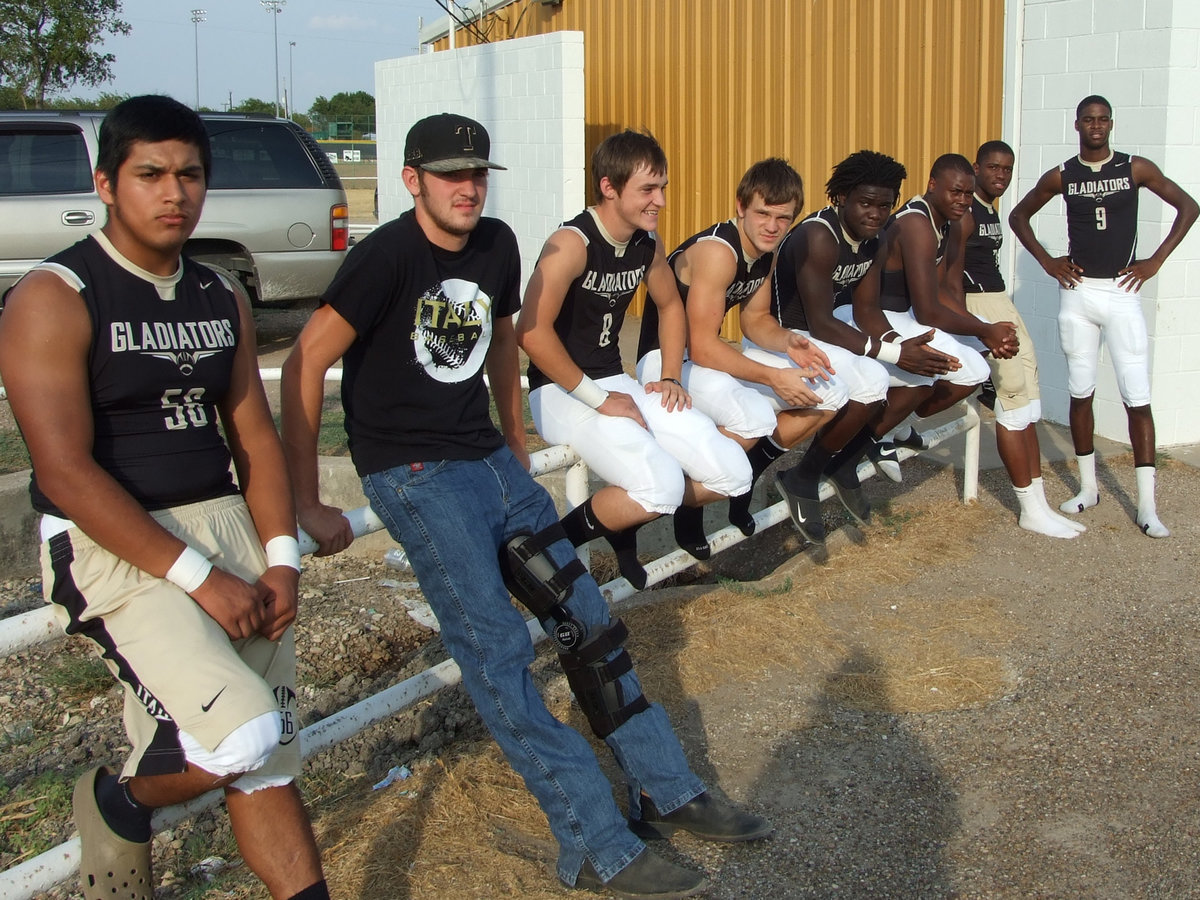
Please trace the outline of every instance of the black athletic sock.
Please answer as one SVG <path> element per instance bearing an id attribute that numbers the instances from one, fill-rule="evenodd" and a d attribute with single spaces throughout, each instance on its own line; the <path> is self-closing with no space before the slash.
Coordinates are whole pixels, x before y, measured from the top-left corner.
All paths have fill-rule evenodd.
<path id="1" fill-rule="evenodd" d="M 561 523 L 568 538 L 574 547 L 578 547 L 598 537 L 609 535 L 609 529 L 601 523 L 596 516 L 592 507 L 592 498 L 589 497 L 586 501 L 575 508 L 561 519 Z"/>
<path id="2" fill-rule="evenodd" d="M 648 578 L 637 557 L 636 532 L 639 525 L 619 531 L 614 531 L 600 521 L 594 511 L 591 497 L 561 519 L 562 526 L 573 546 L 578 547 L 598 537 L 605 537 L 616 555 L 620 573 L 638 590 L 644 589 Z"/>
<path id="3" fill-rule="evenodd" d="M 826 448 L 819 438 L 812 441 L 797 465 L 790 470 L 797 477 L 802 478 L 807 481 L 818 481 L 825 470 L 834 454 L 832 450 Z"/>
<path id="4" fill-rule="evenodd" d="M 868 425 L 852 438 L 841 450 L 837 451 L 829 461 L 825 469 L 825 473 L 835 478 L 845 487 L 858 487 L 861 483 L 857 473 L 857 468 L 870 447 L 873 434 Z"/>
<path id="5" fill-rule="evenodd" d="M 799 472 L 800 466 L 780 472 L 777 477 L 790 493 L 809 499 L 819 499 L 819 477 L 813 477 Z"/>
<path id="6" fill-rule="evenodd" d="M 648 578 L 647 574 L 638 559 L 636 533 L 639 526 L 633 526 L 625 529 L 607 534 L 606 539 L 612 548 L 616 557 L 620 573 L 639 591 L 645 588 Z"/>
<path id="7" fill-rule="evenodd" d="M 698 560 L 705 560 L 711 557 L 711 548 L 708 543 L 704 528 L 703 515 L 703 507 L 699 507 L 680 505 L 673 515 L 673 527 L 676 544 Z"/>
<path id="8" fill-rule="evenodd" d="M 289 900 L 330 900 L 330 895 L 328 889 L 326 879 L 322 880 L 313 884 L 292 896 Z"/>
<path id="9" fill-rule="evenodd" d="M 145 843 L 151 839 L 151 816 L 154 808 L 145 805 L 136 800 L 129 791 L 128 782 L 122 783 L 116 774 L 104 774 L 96 779 L 95 796 L 101 816 L 112 831 L 125 840 L 136 843 Z"/>
<path id="10" fill-rule="evenodd" d="M 752 479 L 750 487 L 745 493 L 730 498 L 728 517 L 729 522 L 739 528 L 746 537 L 755 533 L 756 523 L 750 511 L 754 485 L 763 472 L 777 459 L 787 451 L 780 447 L 768 436 L 764 436 L 746 452 L 752 468 Z"/>

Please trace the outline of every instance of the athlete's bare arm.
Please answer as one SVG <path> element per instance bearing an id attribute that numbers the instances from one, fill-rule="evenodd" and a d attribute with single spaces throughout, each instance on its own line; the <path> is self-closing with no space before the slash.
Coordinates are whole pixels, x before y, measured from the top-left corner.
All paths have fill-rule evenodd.
<path id="1" fill-rule="evenodd" d="M 691 279 L 686 307 L 689 331 L 689 351 L 692 361 L 707 368 L 726 372 L 736 378 L 768 386 L 790 406 L 805 407 L 816 405 L 821 400 L 805 383 L 805 372 L 798 369 L 768 366 L 750 359 L 720 337 L 720 329 L 725 313 L 725 293 L 736 276 L 737 263 L 727 244 L 719 241 L 700 241 L 686 251 Z M 769 311 L 770 273 L 762 285 L 742 306 L 740 321 L 743 334 L 758 346 L 777 352 L 785 352 L 794 334 L 780 327 Z"/>
<path id="2" fill-rule="evenodd" d="M 262 545 L 278 535 L 296 537 L 296 515 L 283 451 L 258 370 L 256 334 L 249 298 L 235 287 L 240 310 L 240 338 L 234 361 L 229 390 L 218 408 L 242 492 Z M 291 567 L 278 565 L 267 568 L 260 580 L 270 592 L 265 603 L 265 620 L 259 631 L 270 640 L 277 640 L 296 617 L 299 572 Z"/>
<path id="3" fill-rule="evenodd" d="M 300 525 L 318 544 L 317 556 L 327 556 L 344 550 L 353 540 L 353 530 L 341 510 L 320 501 L 317 444 L 324 398 L 326 372 L 350 348 L 357 336 L 355 330 L 338 312 L 328 305 L 321 305 L 311 315 L 283 366 L 281 389 L 283 443 Z"/>
<path id="4" fill-rule="evenodd" d="M 947 333 L 977 336 L 997 358 L 1010 358 L 1018 352 L 1015 325 L 1010 322 L 986 323 L 969 314 L 958 313 L 942 303 L 938 298 L 939 278 L 936 264 L 937 252 L 936 240 L 924 216 L 910 215 L 899 219 L 887 230 L 894 238 L 888 264 L 889 268 L 898 268 L 895 264 L 898 259 L 904 272 L 914 318 L 923 325 L 940 329 Z"/>
<path id="5" fill-rule="evenodd" d="M 678 382 L 688 338 L 688 323 L 684 305 L 679 295 L 673 272 L 667 262 L 661 241 L 656 239 L 654 257 L 644 277 L 649 300 L 656 305 L 659 319 L 658 332 L 662 362 L 661 380 L 645 384 L 646 391 L 660 393 L 662 406 L 669 411 L 691 407 L 690 397 Z"/>
<path id="6" fill-rule="evenodd" d="M 804 260 L 796 273 L 796 283 L 800 296 L 790 302 L 802 302 L 809 329 L 815 338 L 837 345 L 857 355 L 864 355 L 866 346 L 864 334 L 833 316 L 834 305 L 833 274 L 837 265 L 839 247 L 837 239 L 822 226 L 809 225 L 801 227 L 791 240 L 801 241 L 795 258 Z"/>
<path id="7" fill-rule="evenodd" d="M 1064 288 L 1070 288 L 1079 283 L 1085 272 L 1067 256 L 1052 257 L 1035 236 L 1031 224 L 1032 217 L 1054 197 L 1063 193 L 1061 171 L 1056 167 L 1043 174 L 1035 185 L 1015 206 L 1009 216 L 1009 224 L 1017 238 L 1043 269 Z"/>
<path id="8" fill-rule="evenodd" d="M 96 462 L 92 454 L 93 433 L 87 360 L 92 338 L 90 319 L 79 293 L 50 271 L 30 272 L 10 293 L 0 324 L 0 370 L 14 415 L 19 423 L 44 493 L 60 510 L 101 547 L 153 576 L 164 577 L 186 544 L 166 531 Z M 264 625 L 265 586 L 251 584 L 214 566 L 206 580 L 191 596 L 234 639 L 250 637 Z"/>
<path id="9" fill-rule="evenodd" d="M 493 321 L 491 341 L 485 361 L 486 369 L 500 422 L 500 427 L 509 448 L 527 470 L 530 466 L 525 429 L 523 395 L 520 383 L 518 350 L 515 329 L 512 316 L 504 316 Z"/>
<path id="10" fill-rule="evenodd" d="M 969 314 L 966 307 L 963 277 L 967 239 L 976 227 L 973 213 L 969 208 L 958 222 L 951 222 L 946 238 L 945 251 L 939 273 L 940 299 L 958 313 Z"/>
<path id="11" fill-rule="evenodd" d="M 1146 159 L 1134 156 L 1131 161 L 1134 183 L 1140 187 L 1146 187 L 1177 211 L 1170 230 L 1160 245 L 1151 256 L 1134 262 L 1120 271 L 1118 284 L 1128 291 L 1138 291 L 1147 280 L 1155 275 L 1195 222 L 1200 211 L 1196 201 L 1173 181 L 1165 177 L 1157 165 Z"/>
<path id="12" fill-rule="evenodd" d="M 890 253 L 890 239 L 887 231 L 881 237 L 880 247 L 870 268 L 854 288 L 852 294 L 852 304 L 855 322 L 863 332 L 879 340 L 894 333 L 880 306 L 881 280 L 882 272 Z M 935 376 L 958 370 L 962 363 L 956 358 L 928 346 L 935 333 L 933 328 L 926 333 L 901 341 L 901 355 L 896 365 L 907 371 L 926 376 Z"/>
<path id="13" fill-rule="evenodd" d="M 573 361 L 554 329 L 554 324 L 572 282 L 582 274 L 586 267 L 586 247 L 581 235 L 566 228 L 557 230 L 547 241 L 528 283 L 516 330 L 518 344 L 545 375 L 565 390 L 570 391 L 579 386 L 584 376 L 582 369 Z M 630 417 L 645 428 L 645 422 L 632 398 L 623 392 L 609 391 L 607 399 L 596 409 L 601 414 Z"/>

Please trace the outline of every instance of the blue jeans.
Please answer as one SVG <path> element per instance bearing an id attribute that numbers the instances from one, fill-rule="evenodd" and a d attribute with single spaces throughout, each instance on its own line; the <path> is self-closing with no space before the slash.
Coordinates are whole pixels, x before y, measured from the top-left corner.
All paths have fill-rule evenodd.
<path id="1" fill-rule="evenodd" d="M 642 852 L 644 845 L 628 828 L 587 739 L 550 715 L 528 672 L 535 655 L 521 612 L 511 603 L 498 566 L 498 547 L 522 530 L 536 533 L 559 520 L 552 500 L 504 446 L 482 460 L 444 460 L 401 466 L 362 478 L 364 493 L 394 539 L 403 545 L 427 600 L 440 622 L 444 644 L 461 669 L 464 684 L 489 731 L 540 804 L 559 845 L 558 876 L 572 886 L 585 858 L 606 882 Z M 605 738 L 628 780 L 631 814 L 638 815 L 642 791 L 666 814 L 706 790 L 691 770 L 662 707 L 654 703 Z M 590 575 L 577 579 L 568 607 L 588 629 L 609 622 L 607 603 Z M 549 553 L 561 567 L 574 558 L 574 548 L 563 539 L 550 546 Z M 625 697 L 638 697 L 642 688 L 633 670 L 620 678 Z"/>

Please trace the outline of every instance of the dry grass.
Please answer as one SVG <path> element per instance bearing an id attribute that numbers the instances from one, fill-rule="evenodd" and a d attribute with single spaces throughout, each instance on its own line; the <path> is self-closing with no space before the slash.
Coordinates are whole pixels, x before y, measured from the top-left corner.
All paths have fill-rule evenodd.
<path id="1" fill-rule="evenodd" d="M 963 562 L 974 553 L 970 538 L 994 521 L 983 509 L 949 502 L 918 510 L 904 507 L 867 530 L 869 550 L 856 549 L 834 555 L 824 567 L 803 566 L 788 576 L 778 575 L 757 585 L 716 589 L 688 602 L 640 608 L 625 615 L 636 638 L 633 647 L 645 680 L 659 686 L 676 686 L 689 696 L 701 695 L 728 681 L 754 681 L 780 669 L 800 674 L 838 669 L 827 677 L 825 688 L 837 701 L 869 711 L 920 712 L 978 704 L 1003 693 L 1010 680 L 999 657 L 974 652 L 974 648 L 1007 644 L 1009 628 L 987 598 L 906 596 L 896 590 L 930 568 Z M 798 585 L 783 593 L 771 585 L 784 576 L 800 580 Z M 908 523 L 897 531 L 896 520 Z"/>
<path id="2" fill-rule="evenodd" d="M 866 711 L 923 712 L 977 705 L 1002 695 L 1012 682 L 1001 655 L 1013 631 L 994 602 L 977 596 L 925 596 L 904 588 L 929 570 L 964 563 L 976 552 L 972 539 L 995 524 L 996 514 L 949 502 L 921 508 L 899 506 L 867 531 L 868 547 L 837 552 L 821 567 L 797 560 L 769 579 L 750 585 L 721 585 L 695 597 L 696 587 L 680 590 L 658 605 L 629 610 L 624 616 L 636 638 L 631 646 L 644 680 L 669 707 L 684 695 L 699 696 L 731 682 L 751 683 L 783 671 L 834 702 Z M 456 746 L 449 754 L 382 792 L 356 791 L 316 819 L 327 870 L 336 896 L 378 900 L 398 898 L 555 898 L 563 896 L 552 874 L 556 850 L 542 812 L 492 742 Z M 550 691 L 552 712 L 580 727 L 579 713 L 568 708 L 565 691 Z"/>
<path id="3" fill-rule="evenodd" d="M 512 771 L 493 742 L 482 742 L 454 748 L 453 753 L 389 788 L 340 807 L 336 812 L 317 821 L 329 883 L 336 886 L 336 896 L 373 900 L 394 900 L 398 898 L 561 898 L 552 871 L 557 852 L 544 816 L 518 776 Z"/>

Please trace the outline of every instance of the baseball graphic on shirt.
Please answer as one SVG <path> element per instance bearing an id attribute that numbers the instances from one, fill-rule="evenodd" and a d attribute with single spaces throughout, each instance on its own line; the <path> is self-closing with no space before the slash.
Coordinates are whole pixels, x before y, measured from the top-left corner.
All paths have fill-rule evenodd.
<path id="1" fill-rule="evenodd" d="M 481 369 L 490 343 L 491 328 L 490 309 L 492 301 L 476 283 L 459 279 L 448 279 L 427 290 L 418 300 L 415 326 L 413 335 L 416 359 L 430 377 L 442 383 L 456 383 L 469 379 Z"/>

